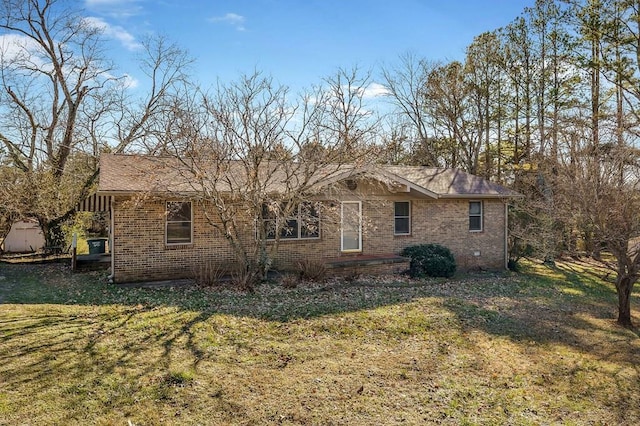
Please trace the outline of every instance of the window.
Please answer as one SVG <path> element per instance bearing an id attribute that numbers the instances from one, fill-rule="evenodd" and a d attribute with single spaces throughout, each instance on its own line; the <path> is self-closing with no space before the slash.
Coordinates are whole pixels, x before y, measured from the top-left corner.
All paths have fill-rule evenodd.
<path id="1" fill-rule="evenodd" d="M 276 226 L 277 222 L 277 216 L 276 212 L 273 207 L 263 203 L 262 209 L 263 227 L 265 233 L 266 239 L 275 239 Z"/>
<path id="2" fill-rule="evenodd" d="M 178 202 L 172 201 L 166 203 L 166 244 L 188 244 L 192 242 L 192 202 Z"/>
<path id="3" fill-rule="evenodd" d="M 483 227 L 483 207 L 481 201 L 469 201 L 469 231 L 482 231 Z"/>
<path id="4" fill-rule="evenodd" d="M 406 201 L 401 202 L 395 202 L 394 205 L 395 212 L 394 215 L 394 235 L 410 235 L 410 202 Z"/>
<path id="5" fill-rule="evenodd" d="M 292 215 L 286 218 L 282 224 L 280 231 L 280 239 L 315 239 L 320 237 L 320 223 L 318 210 L 313 204 L 308 202 L 302 203 L 295 207 Z M 267 240 L 274 240 L 276 231 L 280 220 L 277 216 L 277 212 L 265 205 L 263 208 L 263 223 Z"/>
<path id="6" fill-rule="evenodd" d="M 300 238 L 320 238 L 320 223 L 318 209 L 311 203 L 302 203 L 299 207 L 300 236 Z"/>

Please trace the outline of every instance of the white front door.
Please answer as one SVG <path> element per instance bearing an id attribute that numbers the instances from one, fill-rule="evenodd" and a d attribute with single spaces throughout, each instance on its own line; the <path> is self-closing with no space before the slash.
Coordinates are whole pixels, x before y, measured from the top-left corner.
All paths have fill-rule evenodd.
<path id="1" fill-rule="evenodd" d="M 341 202 L 341 251 L 346 252 L 358 252 L 362 250 L 362 235 L 361 202 L 357 201 L 353 202 Z"/>

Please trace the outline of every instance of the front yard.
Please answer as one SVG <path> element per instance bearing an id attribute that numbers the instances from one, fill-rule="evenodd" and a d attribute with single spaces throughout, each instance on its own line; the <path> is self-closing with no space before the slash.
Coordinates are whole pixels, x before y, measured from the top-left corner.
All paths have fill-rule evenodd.
<path id="1" fill-rule="evenodd" d="M 637 333 L 615 326 L 615 292 L 601 270 L 573 261 L 551 269 L 530 262 L 522 274 L 483 274 L 447 280 L 361 280 L 302 285 L 293 290 L 266 283 L 249 295 L 228 290 L 185 288 L 144 289 L 122 288 L 107 284 L 102 272 L 70 273 L 64 265 L 0 265 L 0 424 L 89 424 L 108 425 L 205 424 L 529 424 L 640 424 L 640 339 Z M 640 323 L 640 301 L 637 291 L 632 304 L 636 323 Z"/>

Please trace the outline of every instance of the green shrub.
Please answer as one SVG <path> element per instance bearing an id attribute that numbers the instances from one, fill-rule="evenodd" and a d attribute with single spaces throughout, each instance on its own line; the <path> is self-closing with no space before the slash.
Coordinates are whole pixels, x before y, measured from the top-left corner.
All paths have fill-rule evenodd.
<path id="1" fill-rule="evenodd" d="M 411 277 L 449 277 L 453 276 L 456 270 L 456 264 L 454 256 L 448 248 L 437 244 L 422 244 L 420 245 L 406 247 L 401 253 L 402 256 L 410 257 L 410 268 L 409 272 Z"/>

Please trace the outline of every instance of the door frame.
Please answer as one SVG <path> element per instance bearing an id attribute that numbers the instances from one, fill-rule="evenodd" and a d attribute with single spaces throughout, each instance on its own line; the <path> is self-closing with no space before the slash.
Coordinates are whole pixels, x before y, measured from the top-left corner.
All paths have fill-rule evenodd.
<path id="1" fill-rule="evenodd" d="M 340 234 L 341 252 L 347 252 L 345 253 L 354 252 L 362 252 L 362 201 L 341 201 L 341 230 Z M 358 220 L 358 249 L 345 249 L 344 244 L 344 235 L 345 225 L 344 210 L 345 204 L 357 204 Z"/>

